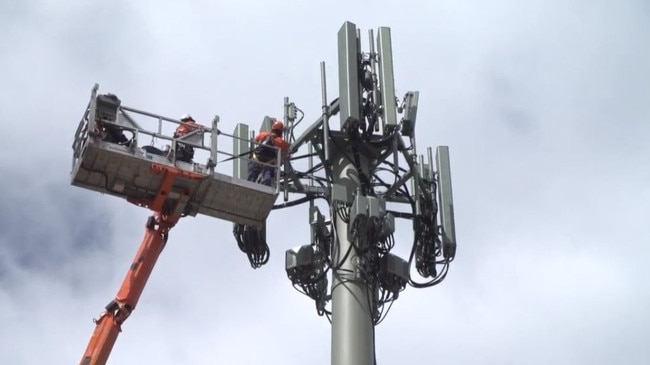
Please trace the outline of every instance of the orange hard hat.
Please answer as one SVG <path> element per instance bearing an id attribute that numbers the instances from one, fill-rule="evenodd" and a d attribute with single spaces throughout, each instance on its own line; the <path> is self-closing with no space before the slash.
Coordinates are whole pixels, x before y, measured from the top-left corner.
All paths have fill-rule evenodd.
<path id="1" fill-rule="evenodd" d="M 272 125 L 271 130 L 274 131 L 283 131 L 284 129 L 284 125 L 282 121 L 276 120 Z"/>

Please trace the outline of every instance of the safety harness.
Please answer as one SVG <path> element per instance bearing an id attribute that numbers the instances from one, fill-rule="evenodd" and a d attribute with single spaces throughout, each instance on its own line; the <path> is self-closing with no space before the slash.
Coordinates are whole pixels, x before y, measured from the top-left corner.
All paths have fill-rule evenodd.
<path id="1" fill-rule="evenodd" d="M 271 132 L 252 152 L 252 159 L 260 162 L 267 163 L 274 163 L 276 158 L 276 154 L 273 148 L 269 147 L 274 145 L 273 140 L 274 136 Z"/>

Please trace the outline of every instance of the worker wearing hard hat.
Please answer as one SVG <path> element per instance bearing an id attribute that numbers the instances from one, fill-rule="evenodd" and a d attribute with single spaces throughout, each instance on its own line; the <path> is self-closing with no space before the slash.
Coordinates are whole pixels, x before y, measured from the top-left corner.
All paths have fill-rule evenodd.
<path id="1" fill-rule="evenodd" d="M 200 125 L 195 122 L 191 115 L 187 114 L 180 117 L 181 124 L 177 128 L 172 138 L 178 138 L 188 134 L 200 128 Z M 194 156 L 194 147 L 181 142 L 177 142 L 176 147 L 176 160 L 191 163 Z"/>
<path id="2" fill-rule="evenodd" d="M 256 181 L 261 173 L 261 183 L 268 186 L 271 186 L 277 155 L 277 149 L 269 147 L 273 146 L 280 149 L 281 157 L 283 159 L 289 155 L 289 143 L 283 139 L 284 125 L 281 121 L 277 120 L 272 124 L 271 132 L 261 132 L 255 138 L 255 143 L 258 145 L 253 149 L 251 159 L 248 164 L 248 181 Z M 260 161 L 268 165 L 259 164 Z"/>

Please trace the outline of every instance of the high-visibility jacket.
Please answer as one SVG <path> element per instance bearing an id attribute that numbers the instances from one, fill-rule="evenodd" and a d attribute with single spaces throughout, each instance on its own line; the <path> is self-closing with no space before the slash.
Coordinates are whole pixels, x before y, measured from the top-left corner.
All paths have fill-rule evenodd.
<path id="1" fill-rule="evenodd" d="M 253 158 L 262 162 L 269 163 L 273 163 L 277 155 L 277 149 L 271 148 L 268 146 L 274 146 L 280 149 L 282 158 L 286 157 L 289 153 L 289 143 L 287 142 L 281 137 L 273 133 L 265 132 L 260 132 L 255 138 L 255 142 L 258 144 L 253 151 Z"/>
<path id="2" fill-rule="evenodd" d="M 192 120 L 187 120 L 189 121 L 184 122 L 180 125 L 177 128 L 174 134 L 174 138 L 177 138 L 190 133 L 191 132 L 199 128 L 199 126 L 196 122 Z"/>

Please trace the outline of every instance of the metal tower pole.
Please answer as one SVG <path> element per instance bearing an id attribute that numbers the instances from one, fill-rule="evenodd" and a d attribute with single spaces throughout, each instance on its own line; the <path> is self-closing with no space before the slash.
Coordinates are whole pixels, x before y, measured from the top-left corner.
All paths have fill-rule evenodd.
<path id="1" fill-rule="evenodd" d="M 333 214 L 335 223 L 336 240 L 332 254 L 333 271 L 331 295 L 332 301 L 332 334 L 331 361 L 332 365 L 372 365 L 374 361 L 374 347 L 373 324 L 370 308 L 375 308 L 370 306 L 373 296 L 369 295 L 368 286 L 359 275 L 357 251 L 348 237 L 349 225 L 336 214 Z M 360 42 L 356 25 L 350 22 L 345 22 L 338 33 L 339 89 L 341 127 L 349 117 L 361 119 L 361 97 L 359 83 L 359 68 L 358 59 L 360 52 Z M 356 168 L 346 155 L 351 155 L 348 150 L 349 142 L 339 140 L 329 144 L 336 146 L 333 150 L 332 180 L 334 185 L 344 186 L 349 193 L 357 192 L 360 186 L 360 179 Z M 364 157 L 359 160 L 361 171 L 367 171 L 368 162 Z"/>
<path id="2" fill-rule="evenodd" d="M 332 316 L 331 365 L 374 365 L 374 347 L 373 324 L 369 307 L 373 297 L 368 291 L 368 286 L 359 275 L 356 263 L 358 262 L 357 253 L 355 248 L 348 238 L 348 224 L 339 217 L 335 215 L 336 242 L 334 246 L 333 259 L 334 266 L 332 284 Z M 333 162 L 333 184 L 341 184 L 351 191 L 356 191 L 359 186 L 359 180 L 354 165 L 343 156 L 337 154 Z"/>

